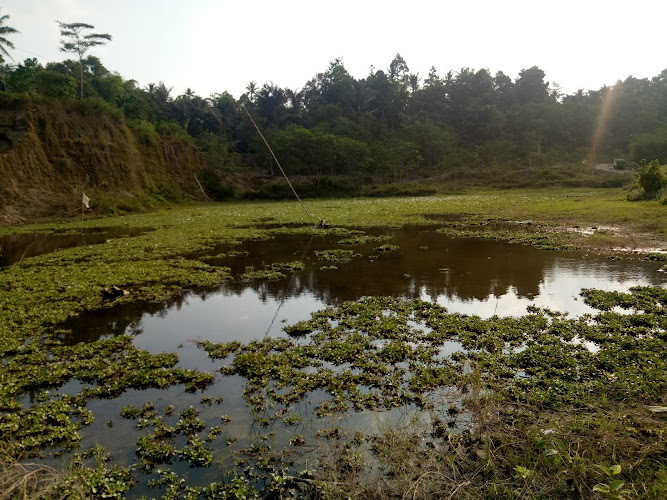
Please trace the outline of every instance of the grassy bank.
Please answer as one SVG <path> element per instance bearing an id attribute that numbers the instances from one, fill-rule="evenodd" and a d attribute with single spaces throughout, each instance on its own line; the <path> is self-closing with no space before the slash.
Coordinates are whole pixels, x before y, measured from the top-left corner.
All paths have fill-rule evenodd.
<path id="1" fill-rule="evenodd" d="M 113 218 L 89 218 L 0 230 L 0 236 L 16 233 L 80 232 L 89 228 L 143 228 L 144 233 L 28 258 L 0 271 L 0 349 L 5 367 L 0 377 L 0 458 L 3 464 L 2 484 L 18 485 L 29 469 L 18 461 L 48 450 L 75 449 L 71 469 L 51 477 L 51 495 L 123 497 L 141 467 L 158 474 L 155 493 L 170 498 L 250 496 L 258 485 L 267 486 L 277 498 L 295 493 L 317 497 L 430 497 L 434 495 L 464 498 L 601 497 L 661 498 L 667 488 L 665 419 L 647 406 L 666 406 L 665 290 L 639 289 L 629 294 L 588 293 L 584 299 L 600 311 L 594 318 L 568 319 L 540 309 L 518 320 L 482 320 L 454 315 L 428 304 L 377 298 L 318 313 L 311 322 L 288 326 L 294 338 L 243 345 L 201 344 L 212 358 L 230 360 L 222 375 L 178 368 L 176 353 L 152 354 L 134 347 L 128 334 L 70 346 L 62 323 L 87 311 L 111 309 L 128 302 L 161 302 L 192 288 L 211 288 L 232 277 L 229 270 L 192 257 L 222 245 L 270 237 L 273 231 L 321 233 L 296 202 L 239 202 L 190 206 Z M 435 197 L 306 201 L 306 207 L 316 222 L 324 218 L 341 237 L 352 236 L 348 229 L 437 223 L 446 234 L 506 239 L 547 248 L 584 247 L 598 250 L 664 248 L 667 243 L 666 207 L 653 202 L 626 202 L 623 190 L 577 190 L 490 192 Z M 290 426 L 290 407 L 318 389 L 336 395 L 318 412 L 332 423 L 321 429 L 322 452 L 316 466 L 296 469 L 290 463 L 303 444 L 299 433 L 285 450 L 263 445 L 242 451 L 237 474 L 207 488 L 194 489 L 169 472 L 156 473 L 159 464 L 178 458 L 200 468 L 213 465 L 209 446 L 221 432 L 200 422 L 195 411 L 177 411 L 146 406 L 126 411 L 150 432 L 137 446 L 138 463 L 128 467 L 115 467 L 102 450 L 76 450 L 82 434 L 95 416 L 85 406 L 93 399 L 115 397 L 129 389 L 162 388 L 178 385 L 193 393 L 210 385 L 215 377 L 235 375 L 245 379 L 247 401 L 259 427 L 276 420 Z M 405 425 L 387 427 L 375 433 L 347 434 L 335 426 L 335 416 L 356 409 L 383 411 L 399 406 L 417 417 Z M 460 341 L 465 348 L 458 357 L 443 361 L 437 354 L 443 341 Z M 317 361 L 339 366 L 369 361 L 356 372 L 319 371 Z M 74 379 L 85 383 L 85 389 L 74 395 L 58 395 L 57 388 Z M 101 291 L 115 286 L 129 293 L 116 300 L 108 300 Z M 601 350 L 595 356 L 571 339 L 592 341 Z M 427 325 L 433 335 L 426 339 L 410 326 L 415 322 Z M 176 449 L 170 440 L 176 436 L 188 436 L 187 446 Z M 374 338 L 387 342 L 384 349 L 375 351 L 366 344 Z M 612 312 L 617 305 L 630 314 Z M 173 415 L 174 429 L 164 422 Z M 373 322 L 386 313 L 387 322 Z M 18 403 L 30 393 L 30 403 Z"/>

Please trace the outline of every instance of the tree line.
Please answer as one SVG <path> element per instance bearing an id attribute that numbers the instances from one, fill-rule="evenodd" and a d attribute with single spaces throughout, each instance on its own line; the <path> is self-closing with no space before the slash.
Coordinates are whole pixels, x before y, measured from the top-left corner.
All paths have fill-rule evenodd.
<path id="1" fill-rule="evenodd" d="M 541 169 L 560 163 L 609 162 L 614 158 L 667 162 L 667 69 L 651 79 L 629 77 L 610 86 L 563 95 L 557 85 L 550 85 L 543 70 L 536 66 L 522 70 L 515 79 L 500 71 L 494 75 L 485 69 L 463 68 L 440 75 L 433 67 L 425 78 L 410 71 L 407 63 L 398 53 L 385 70 L 372 68 L 363 79 L 353 78 L 341 59 L 334 59 L 300 89 L 283 88 L 271 82 L 259 85 L 252 80 L 238 100 L 225 91 L 202 98 L 190 89 L 177 96 L 163 81 L 142 86 L 107 69 L 95 55 L 84 56 L 88 49 L 111 40 L 111 35 L 87 32 L 95 27 L 83 23 L 61 24 L 61 49 L 78 57 L 42 65 L 33 57 L 16 64 L 5 61 L 8 29 L 5 15 L 0 18 L 2 93 L 55 100 L 82 99 L 118 110 L 141 137 L 150 142 L 157 134 L 168 134 L 191 142 L 205 154 L 212 172 L 230 170 L 244 166 L 262 167 L 272 174 L 273 161 L 246 117 L 244 107 L 255 117 L 279 159 L 294 174 L 323 177 L 352 176 L 375 182 L 401 182 L 407 179 L 438 176 L 457 169 L 469 170 L 520 164 Z"/>

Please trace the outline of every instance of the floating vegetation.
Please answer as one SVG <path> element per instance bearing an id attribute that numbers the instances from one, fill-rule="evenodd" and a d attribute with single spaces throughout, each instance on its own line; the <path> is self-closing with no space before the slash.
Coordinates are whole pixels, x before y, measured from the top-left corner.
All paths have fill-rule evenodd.
<path id="1" fill-rule="evenodd" d="M 341 245 L 361 245 L 365 244 L 369 242 L 378 242 L 385 241 L 391 239 L 391 235 L 381 235 L 377 236 L 365 235 L 358 235 L 351 238 L 344 239 L 337 241 Z"/>
<path id="2" fill-rule="evenodd" d="M 359 253 L 351 250 L 339 249 L 330 249 L 332 250 L 315 251 L 316 256 L 321 260 L 336 263 L 345 263 L 349 262 L 354 259 L 363 256 Z"/>
<path id="3" fill-rule="evenodd" d="M 292 272 L 305 269 L 303 262 L 297 261 L 293 262 L 283 263 L 275 263 L 267 265 L 261 270 L 256 270 L 251 266 L 247 267 L 245 271 L 241 276 L 241 280 L 257 280 L 262 279 L 271 281 L 280 280 L 286 278 L 286 275 L 280 271 Z"/>
<path id="4" fill-rule="evenodd" d="M 241 251 L 233 250 L 231 251 L 230 251 L 225 254 L 220 254 L 214 257 L 218 258 L 227 257 L 244 257 L 248 255 L 248 251 Z"/>
<path id="5" fill-rule="evenodd" d="M 666 331 L 667 289 L 638 287 L 627 293 L 584 290 L 581 297 L 601 313 L 592 317 L 572 318 L 545 309 L 533 308 L 522 318 L 482 318 L 448 313 L 445 308 L 429 302 L 382 297 L 372 297 L 315 312 L 310 319 L 283 328 L 292 339 L 265 339 L 247 344 L 200 344 L 215 359 L 233 356 L 231 365 L 222 369 L 223 375 L 241 375 L 245 380 L 244 397 L 260 427 L 281 418 L 285 425 L 299 424 L 303 419 L 288 410 L 318 392 L 329 396 L 318 400 L 313 412 L 320 420 L 354 411 L 376 411 L 408 406 L 432 414 L 429 460 L 438 461 L 437 453 L 447 453 L 453 447 L 479 457 L 470 462 L 463 457 L 456 459 L 461 471 L 473 468 L 477 459 L 489 460 L 488 447 L 499 450 L 517 435 L 498 430 L 491 440 L 454 430 L 463 421 L 473 422 L 484 408 L 498 408 L 526 434 L 517 438 L 528 439 L 534 422 L 544 418 L 554 419 L 566 405 L 592 415 L 628 401 L 663 401 L 667 390 L 667 338 Z M 423 431 L 405 439 L 389 430 L 384 434 L 367 437 L 358 432 L 354 446 L 348 441 L 335 456 L 334 469 L 357 475 L 367 466 L 362 442 L 369 441 L 375 459 L 388 466 L 399 442 L 405 447 L 401 469 L 408 473 L 407 462 L 424 455 L 423 448 L 410 443 L 423 441 Z M 527 450 L 522 463 L 512 466 L 520 482 L 535 475 L 533 461 L 551 457 L 574 465 L 573 453 L 562 438 L 549 432 L 535 442 L 536 457 Z M 582 471 L 567 470 L 576 477 L 578 491 L 590 491 L 596 483 L 595 475 L 587 479 L 588 471 L 598 467 L 595 456 L 580 456 Z M 336 441 L 345 439 L 338 427 L 318 431 L 318 437 Z M 592 450 L 598 445 L 597 439 L 580 428 L 560 432 L 578 432 Z M 653 436 L 658 421 L 640 423 L 633 420 L 632 426 L 642 426 Z M 499 468 L 493 477 L 512 482 L 512 471 Z M 304 446 L 308 441 L 301 435 L 293 435 L 290 446 Z M 638 481 L 656 465 L 647 463 L 645 472 L 634 471 L 632 476 Z M 629 311 L 625 314 L 604 312 L 617 307 Z M 655 450 L 667 448 L 663 434 Z M 454 399 L 442 398 L 443 391 L 454 395 Z M 530 488 L 539 493 L 541 486 L 536 483 Z M 595 350 L 585 346 L 583 341 L 595 346 Z"/>
<path id="6" fill-rule="evenodd" d="M 372 297 L 314 313 L 311 320 L 298 322 L 283 329 L 292 338 L 308 338 L 306 343 L 270 338 L 244 345 L 207 344 L 202 347 L 215 356 L 234 354 L 231 370 L 225 367 L 224 373 L 242 375 L 248 382 L 248 402 L 259 416 L 266 404 L 292 404 L 303 399 L 312 391 L 322 389 L 334 397 L 322 401 L 315 411 L 325 415 L 352 409 L 389 409 L 397 405 L 414 404 L 421 408 L 430 408 L 427 392 L 439 388 L 460 387 L 472 363 L 480 368 L 478 384 L 514 400 L 544 406 L 588 401 L 593 394 L 604 394 L 606 399 L 621 401 L 628 397 L 659 398 L 667 391 L 665 336 L 667 291 L 660 288 L 634 288 L 630 294 L 586 290 L 581 294 L 586 302 L 604 312 L 593 318 L 573 318 L 536 309 L 522 318 L 492 318 L 484 320 L 474 316 L 448 314 L 443 307 L 418 300 L 407 301 L 386 297 Z M 618 356 L 618 344 L 642 353 L 642 363 L 636 363 L 636 356 Z M 457 342 L 462 347 L 450 357 L 442 353 L 446 342 Z M 604 313 L 615 306 L 634 312 L 630 314 Z M 595 343 L 595 353 L 583 345 L 581 341 Z M 278 392 L 270 387 L 290 390 Z"/>
<path id="7" fill-rule="evenodd" d="M 296 271 L 303 270 L 305 267 L 304 263 L 300 261 L 292 261 L 294 262 L 280 263 L 274 263 L 267 266 L 274 270 L 293 272 Z"/>
<path id="8" fill-rule="evenodd" d="M 449 226 L 437 229 L 437 232 L 444 234 L 450 237 L 463 238 L 480 238 L 506 241 L 515 244 L 531 245 L 542 250 L 558 250 L 560 251 L 576 249 L 575 245 L 567 243 L 565 234 L 561 232 L 549 231 L 534 231 L 483 229 L 469 229 L 471 224 L 466 224 L 461 227 Z"/>
<path id="9" fill-rule="evenodd" d="M 358 245 L 365 244 L 366 242 L 366 238 L 361 236 L 356 236 L 356 237 L 339 240 L 338 243 L 341 245 Z"/>
<path id="10" fill-rule="evenodd" d="M 387 252 L 394 251 L 400 249 L 399 245 L 385 244 L 378 247 L 374 248 L 374 251 L 379 252 Z"/>

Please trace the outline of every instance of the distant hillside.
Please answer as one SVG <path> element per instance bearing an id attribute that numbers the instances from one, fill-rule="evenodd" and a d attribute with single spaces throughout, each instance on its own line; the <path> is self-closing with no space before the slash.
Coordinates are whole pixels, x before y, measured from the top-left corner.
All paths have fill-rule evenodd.
<path id="1" fill-rule="evenodd" d="M 18 223 L 44 215 L 61 214 L 74 214 L 80 208 L 83 191 L 92 199 L 91 206 L 99 212 L 107 212 L 119 208 L 135 209 L 150 206 L 162 201 L 201 197 L 194 175 L 205 167 L 203 157 L 187 140 L 156 134 L 154 129 L 143 130 L 138 126 L 130 128 L 119 111 L 98 102 L 60 101 L 56 102 L 15 99 L 0 100 L 0 224 Z"/>

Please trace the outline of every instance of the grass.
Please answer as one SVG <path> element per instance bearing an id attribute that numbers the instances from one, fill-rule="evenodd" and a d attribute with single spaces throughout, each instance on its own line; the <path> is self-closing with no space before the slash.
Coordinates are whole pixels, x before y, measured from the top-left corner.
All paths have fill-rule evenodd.
<path id="1" fill-rule="evenodd" d="M 63 472 L 42 464 L 28 463 L 16 463 L 7 464 L 3 465 L 0 471 L 0 500 L 21 499 L 44 498 L 52 494 L 57 481 L 62 478 Z"/>
<path id="2" fill-rule="evenodd" d="M 664 417 L 646 410 L 646 404 L 665 405 L 664 290 L 643 288 L 627 295 L 588 291 L 584 298 L 601 311 L 595 318 L 566 319 L 547 311 L 535 311 L 521 319 L 484 319 L 449 314 L 431 304 L 376 298 L 318 312 L 311 321 L 285 326 L 290 339 L 270 339 L 246 345 L 201 343 L 211 357 L 231 359 L 221 375 L 240 374 L 245 380 L 245 398 L 267 440 L 274 425 L 297 426 L 290 446 L 279 450 L 265 443 L 243 448 L 237 471 L 224 481 L 200 489 L 182 485 L 180 476 L 162 472 L 155 484 L 177 496 L 251 495 L 262 484 L 279 496 L 295 491 L 315 497 L 368 497 L 549 498 L 561 496 L 661 498 L 667 489 Z M 282 201 L 196 205 L 113 218 L 88 218 L 0 229 L 0 233 L 74 231 L 90 227 L 146 228 L 145 234 L 28 258 L 0 271 L 0 349 L 5 367 L 0 375 L 1 483 L 13 492 L 38 491 L 52 473 L 17 461 L 48 449 L 76 449 L 86 426 L 95 418 L 85 405 L 91 398 L 114 398 L 128 389 L 182 385 L 189 392 L 211 385 L 215 374 L 178 368 L 176 353 L 152 354 L 134 347 L 128 334 L 70 347 L 63 342 L 62 322 L 87 312 L 138 301 L 162 301 L 189 288 L 212 288 L 232 278 L 229 269 L 186 257 L 214 252 L 219 245 L 269 237 L 274 232 L 320 233 L 296 203 Z M 667 235 L 666 207 L 653 202 L 626 202 L 622 189 L 494 191 L 435 197 L 306 201 L 306 207 L 316 220 L 326 219 L 344 247 L 375 240 L 352 229 L 438 223 L 447 234 L 505 239 L 546 248 L 585 247 L 600 251 L 628 248 L 664 248 Z M 201 468 L 211 465 L 210 444 L 221 431 L 209 426 L 202 430 L 196 413 L 158 415 L 149 407 L 139 421 L 151 432 L 137 445 L 143 465 L 177 458 Z M 330 426 L 319 438 L 303 437 L 299 415 L 288 409 L 316 390 L 324 390 L 331 396 L 318 403 L 314 413 L 324 420 L 355 410 L 386 412 L 403 406 L 429 419 L 416 418 L 409 427 L 387 427 L 371 433 L 349 435 Z M 84 498 L 100 488 L 120 499 L 131 486 L 132 470 L 112 467 L 97 449 L 97 466 L 85 468 L 79 460 L 60 482 L 60 491 Z M 238 279 L 276 279 L 303 266 L 298 261 L 251 269 Z M 320 466 L 295 472 L 292 457 L 313 444 L 320 450 Z M 71 380 L 84 381 L 89 388 L 74 397 L 47 392 Z M 436 355 L 444 339 L 460 341 L 465 350 L 445 362 Z M 357 256 L 352 249 L 321 253 L 323 262 L 337 262 Z M 101 290 L 115 285 L 131 293 L 117 300 L 104 299 Z M 572 339 L 585 338 L 601 348 L 594 357 Z M 36 397 L 26 408 L 18 404 L 18 397 L 31 393 Z M 588 235 L 567 230 L 574 227 L 602 227 Z M 415 330 L 413 323 L 428 323 L 429 338 Z M 510 230 L 503 224 L 508 221 L 530 222 Z M 277 229 L 264 228 L 260 221 L 270 219 Z M 625 316 L 613 312 L 615 306 L 629 309 Z M 645 257 L 657 261 L 663 253 L 652 252 Z M 173 431 L 165 421 L 178 418 Z M 373 339 L 382 341 L 381 348 L 369 345 Z M 182 442 L 169 441 L 180 433 Z"/>

